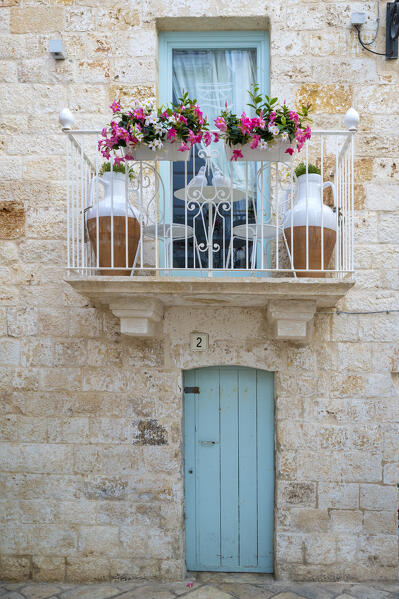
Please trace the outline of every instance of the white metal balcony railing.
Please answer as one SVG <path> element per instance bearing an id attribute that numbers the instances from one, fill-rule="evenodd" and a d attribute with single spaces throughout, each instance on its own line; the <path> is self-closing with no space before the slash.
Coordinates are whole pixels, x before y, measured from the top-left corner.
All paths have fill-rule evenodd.
<path id="1" fill-rule="evenodd" d="M 227 276 L 301 276 L 342 278 L 353 272 L 354 130 L 314 131 L 300 154 L 281 162 L 232 162 L 227 160 L 222 142 L 192 151 L 188 162 L 134 161 L 127 163 L 128 173 L 109 172 L 99 175 L 103 160 L 96 147 L 101 131 L 64 129 L 67 136 L 67 270 L 84 276 L 101 275 L 135 276 L 162 273 L 178 275 Z M 300 161 L 305 163 L 305 174 L 297 180 L 294 169 Z M 320 168 L 321 176 L 309 174 L 307 165 L 314 163 Z"/>

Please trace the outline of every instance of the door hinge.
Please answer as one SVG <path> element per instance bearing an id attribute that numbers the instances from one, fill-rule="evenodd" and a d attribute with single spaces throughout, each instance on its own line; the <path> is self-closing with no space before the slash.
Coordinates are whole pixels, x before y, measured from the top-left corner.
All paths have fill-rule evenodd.
<path id="1" fill-rule="evenodd" d="M 200 392 L 200 388 L 198 387 L 184 387 L 184 393 L 193 394 L 199 394 Z"/>

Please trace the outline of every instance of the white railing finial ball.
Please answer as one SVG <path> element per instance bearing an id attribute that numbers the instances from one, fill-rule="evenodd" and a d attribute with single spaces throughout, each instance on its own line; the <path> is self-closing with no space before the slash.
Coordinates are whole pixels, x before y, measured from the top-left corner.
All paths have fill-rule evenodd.
<path id="1" fill-rule="evenodd" d="M 59 121 L 63 129 L 70 130 L 72 127 L 75 121 L 75 119 L 72 113 L 68 108 L 65 108 L 60 112 L 59 117 Z"/>
<path id="2" fill-rule="evenodd" d="M 350 131 L 356 131 L 359 123 L 360 117 L 358 112 L 352 107 L 346 112 L 344 119 L 344 124 L 346 128 Z"/>

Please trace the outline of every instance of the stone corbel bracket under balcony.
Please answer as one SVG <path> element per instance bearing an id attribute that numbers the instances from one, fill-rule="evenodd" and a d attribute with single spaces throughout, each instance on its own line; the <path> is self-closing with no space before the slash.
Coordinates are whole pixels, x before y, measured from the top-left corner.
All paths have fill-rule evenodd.
<path id="1" fill-rule="evenodd" d="M 139 277 L 94 276 L 85 278 L 79 277 L 66 279 L 68 283 L 78 292 L 92 301 L 94 305 L 106 305 L 120 320 L 122 334 L 140 337 L 153 337 L 156 333 L 163 316 L 165 307 L 171 306 L 208 307 L 226 307 L 265 308 L 273 339 L 305 343 L 311 340 L 314 316 L 317 310 L 333 308 L 354 284 L 353 279 L 296 279 L 270 278 L 266 280 L 254 278 L 227 279 L 217 278 L 203 278 Z"/>

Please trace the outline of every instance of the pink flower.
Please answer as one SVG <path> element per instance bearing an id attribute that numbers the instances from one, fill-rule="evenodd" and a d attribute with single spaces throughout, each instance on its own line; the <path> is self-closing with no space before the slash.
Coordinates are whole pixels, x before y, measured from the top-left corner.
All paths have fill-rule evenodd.
<path id="1" fill-rule="evenodd" d="M 311 137 L 311 131 L 310 127 L 306 127 L 305 131 L 299 128 L 298 128 L 296 132 L 296 137 L 297 147 L 298 151 L 301 151 L 306 141 L 310 139 Z"/>
<path id="2" fill-rule="evenodd" d="M 260 136 L 258 135 L 254 135 L 250 144 L 250 148 L 252 149 L 256 149 L 257 148 L 259 144 Z"/>
<path id="3" fill-rule="evenodd" d="M 138 107 L 140 108 L 136 108 L 133 113 L 133 117 L 136 119 L 144 121 L 146 117 L 144 113 L 144 111 L 142 107 Z"/>
<path id="4" fill-rule="evenodd" d="M 276 112 L 271 112 L 269 116 L 269 120 L 270 124 L 273 124 L 275 121 L 277 114 L 276 116 Z"/>
<path id="5" fill-rule="evenodd" d="M 187 118 L 182 115 L 179 115 L 178 120 L 183 123 L 186 124 L 187 124 Z"/>
<path id="6" fill-rule="evenodd" d="M 176 129 L 172 128 L 168 131 L 167 135 L 167 139 L 170 140 L 174 141 L 177 133 Z"/>
<path id="7" fill-rule="evenodd" d="M 214 140 L 215 143 L 219 142 L 220 136 L 219 138 L 219 133 L 217 132 L 213 132 Z"/>
<path id="8" fill-rule="evenodd" d="M 212 137 L 210 132 L 208 131 L 206 131 L 203 137 L 205 145 L 208 146 L 209 146 L 212 140 Z"/>
<path id="9" fill-rule="evenodd" d="M 244 135 L 252 130 L 253 126 L 252 120 L 248 117 L 247 117 L 245 112 L 243 112 L 240 119 L 240 123 L 241 123 L 238 127 Z"/>
<path id="10" fill-rule="evenodd" d="M 293 121 L 297 126 L 299 123 L 299 115 L 294 111 L 290 111 L 289 114 L 289 119 Z"/>
<path id="11" fill-rule="evenodd" d="M 194 145 L 197 141 L 197 137 L 191 129 L 189 129 L 188 136 L 188 142 L 192 145 Z"/>
<path id="12" fill-rule="evenodd" d="M 265 122 L 262 118 L 258 117 L 254 117 L 252 120 L 252 128 L 256 128 L 257 127 L 263 130 L 265 127 Z"/>
<path id="13" fill-rule="evenodd" d="M 311 130 L 309 126 L 304 130 L 304 136 L 306 140 L 312 139 L 311 138 Z"/>
<path id="14" fill-rule="evenodd" d="M 188 145 L 184 142 L 183 141 L 178 149 L 178 151 L 182 152 L 187 151 L 190 149 Z"/>
<path id="15" fill-rule="evenodd" d="M 294 152 L 294 149 L 290 147 L 286 149 L 285 153 L 289 154 L 291 157 Z"/>
<path id="16" fill-rule="evenodd" d="M 119 166 L 120 164 L 124 162 L 125 158 L 116 156 L 114 159 L 114 163 Z"/>
<path id="17" fill-rule="evenodd" d="M 197 143 L 200 143 L 202 139 L 202 132 L 198 133 L 197 135 L 190 129 L 189 128 L 188 141 L 191 145 L 192 146 Z"/>
<path id="18" fill-rule="evenodd" d="M 215 124 L 215 125 L 220 131 L 224 132 L 227 130 L 227 126 L 224 118 L 220 116 L 214 120 Z"/>
<path id="19" fill-rule="evenodd" d="M 192 582 L 188 582 L 186 585 L 187 588 L 192 588 L 194 585 L 194 583 Z"/>
<path id="20" fill-rule="evenodd" d="M 103 137 L 107 137 L 107 128 L 105 127 L 103 128 L 101 133 Z"/>
<path id="21" fill-rule="evenodd" d="M 134 160 L 134 157 L 132 155 L 128 154 L 125 155 L 125 160 Z"/>
<path id="22" fill-rule="evenodd" d="M 194 107 L 194 111 L 197 117 L 199 122 L 202 125 L 204 123 L 203 114 L 198 105 L 196 104 Z"/>
<path id="23" fill-rule="evenodd" d="M 237 149 L 235 150 L 233 150 L 233 154 L 231 160 L 232 161 L 237 161 L 239 157 L 240 158 L 243 158 L 243 155 L 241 150 Z"/>
<path id="24" fill-rule="evenodd" d="M 121 108 L 119 99 L 118 101 L 115 100 L 110 106 L 114 114 L 115 113 L 120 112 Z"/>

